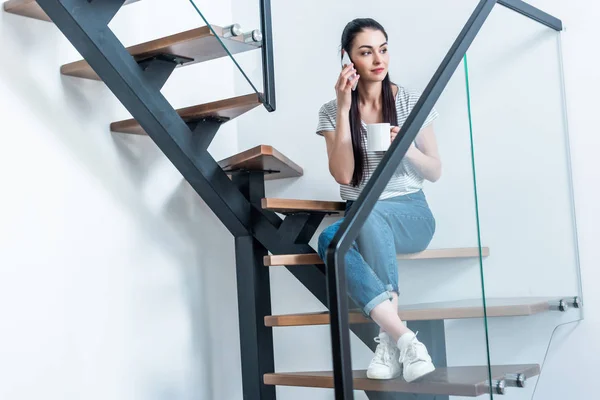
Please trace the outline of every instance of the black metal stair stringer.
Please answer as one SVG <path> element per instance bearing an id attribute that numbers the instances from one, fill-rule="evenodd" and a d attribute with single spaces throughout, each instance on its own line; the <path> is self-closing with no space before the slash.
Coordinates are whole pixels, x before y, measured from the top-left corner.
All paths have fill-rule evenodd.
<path id="1" fill-rule="evenodd" d="M 234 236 L 244 236 L 250 233 L 251 225 L 250 218 L 251 206 L 207 151 L 199 149 L 195 146 L 192 132 L 170 104 L 162 95 L 155 85 L 149 85 L 142 69 L 108 27 L 92 13 L 82 11 L 93 5 L 86 0 L 41 0 L 37 2 L 137 121 L 219 218 Z M 103 2 L 95 1 L 94 7 L 102 7 Z M 109 1 L 105 7 L 113 7 Z"/>

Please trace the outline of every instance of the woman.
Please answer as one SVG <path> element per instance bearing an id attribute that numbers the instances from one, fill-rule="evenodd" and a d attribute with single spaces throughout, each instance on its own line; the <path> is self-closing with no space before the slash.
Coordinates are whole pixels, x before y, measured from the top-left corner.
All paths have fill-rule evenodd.
<path id="1" fill-rule="evenodd" d="M 435 221 L 421 188 L 425 178 L 433 183 L 441 177 L 441 165 L 432 124 L 438 113 L 432 111 L 401 164 L 385 189 L 354 244 L 345 257 L 349 296 L 361 307 L 364 314 L 380 326 L 380 334 L 375 340 L 378 344 L 374 357 L 367 370 L 367 376 L 372 379 L 393 379 L 401 374 L 409 383 L 435 370 L 425 347 L 398 317 L 398 281 L 397 254 L 418 252 L 426 249 L 435 231 Z M 335 87 L 337 98 L 320 107 L 317 133 L 325 137 L 331 174 L 339 184 L 342 198 L 347 201 L 347 210 L 358 196 L 384 154 L 366 151 L 366 124 L 388 122 L 392 126 L 390 136 L 393 141 L 419 97 L 390 81 L 388 70 L 390 58 L 388 50 L 388 36 L 384 28 L 373 19 L 355 19 L 346 26 L 342 35 L 342 52 L 348 54 L 351 62 L 342 69 Z M 318 249 L 321 258 L 325 259 L 325 252 L 341 223 L 339 221 L 323 231 L 319 238 Z"/>

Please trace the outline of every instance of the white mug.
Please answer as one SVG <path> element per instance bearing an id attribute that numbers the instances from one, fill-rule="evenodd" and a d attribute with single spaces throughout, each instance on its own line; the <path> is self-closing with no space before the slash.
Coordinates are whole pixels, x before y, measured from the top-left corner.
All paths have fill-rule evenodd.
<path id="1" fill-rule="evenodd" d="M 377 123 L 375 124 L 367 124 L 367 151 L 387 151 L 391 144 L 391 127 L 390 123 Z"/>

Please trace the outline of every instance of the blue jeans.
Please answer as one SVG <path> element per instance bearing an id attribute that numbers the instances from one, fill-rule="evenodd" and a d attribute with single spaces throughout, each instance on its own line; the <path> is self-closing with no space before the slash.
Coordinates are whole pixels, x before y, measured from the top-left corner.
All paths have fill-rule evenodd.
<path id="1" fill-rule="evenodd" d="M 406 254 L 419 252 L 425 250 L 429 244 L 435 231 L 435 221 L 423 192 L 414 193 L 378 201 L 367 219 L 358 236 L 345 257 L 347 284 L 349 295 L 361 308 L 365 316 L 369 317 L 373 308 L 387 300 L 392 300 L 392 292 L 399 293 L 397 254 Z M 325 260 L 326 250 L 342 223 L 342 219 L 325 229 L 318 238 L 318 255 Z M 347 202 L 346 211 L 351 207 L 352 202 Z"/>

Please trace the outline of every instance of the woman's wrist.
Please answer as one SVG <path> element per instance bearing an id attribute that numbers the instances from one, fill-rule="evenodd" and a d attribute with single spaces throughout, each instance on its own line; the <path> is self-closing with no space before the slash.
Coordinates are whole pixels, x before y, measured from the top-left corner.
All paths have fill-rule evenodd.
<path id="1" fill-rule="evenodd" d="M 338 108 L 336 115 L 336 126 L 338 127 L 345 126 L 349 126 L 350 122 L 350 111 L 341 109 Z"/>
<path id="2" fill-rule="evenodd" d="M 346 107 L 338 107 L 337 112 L 338 119 L 340 117 L 348 118 L 350 114 L 350 107 L 344 108 Z"/>

